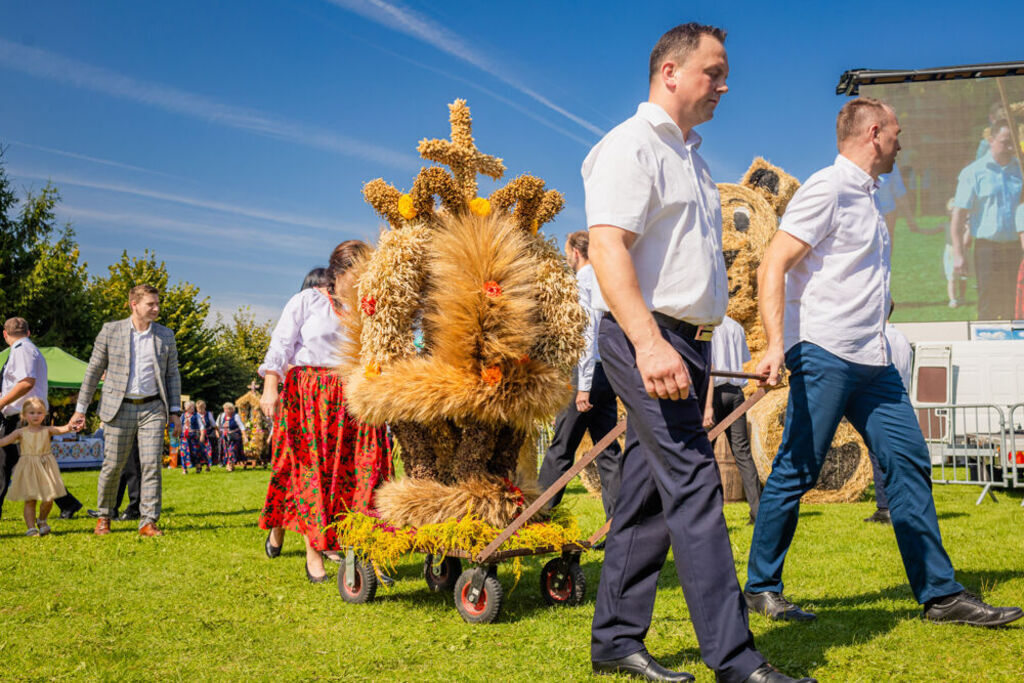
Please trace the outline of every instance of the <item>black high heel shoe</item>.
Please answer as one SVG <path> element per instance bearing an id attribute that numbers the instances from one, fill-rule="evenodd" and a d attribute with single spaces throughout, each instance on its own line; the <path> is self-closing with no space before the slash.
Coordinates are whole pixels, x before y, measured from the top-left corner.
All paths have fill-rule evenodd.
<path id="1" fill-rule="evenodd" d="M 272 528 L 268 533 L 265 543 L 265 552 L 268 558 L 273 559 L 277 557 L 281 554 L 282 548 L 281 546 L 274 546 L 271 541 L 273 530 Z"/>
<path id="2" fill-rule="evenodd" d="M 315 577 L 309 572 L 308 561 L 305 565 L 306 574 L 308 581 L 312 584 L 319 584 L 327 582 L 330 579 L 326 573 L 320 577 Z"/>

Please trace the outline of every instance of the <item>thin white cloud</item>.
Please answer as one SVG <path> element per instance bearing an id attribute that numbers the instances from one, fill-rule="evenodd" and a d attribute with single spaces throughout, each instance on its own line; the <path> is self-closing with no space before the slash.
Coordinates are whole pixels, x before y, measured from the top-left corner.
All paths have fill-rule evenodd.
<path id="1" fill-rule="evenodd" d="M 0 38 L 0 64 L 33 76 L 64 83 L 153 107 L 162 110 L 315 148 L 358 158 L 401 169 L 417 168 L 419 161 L 413 156 L 344 136 L 326 128 L 288 120 L 252 109 L 226 104 L 205 96 L 158 83 L 141 81 L 105 68 L 94 66 L 47 51 Z"/>
<path id="2" fill-rule="evenodd" d="M 76 159 L 87 161 L 92 163 L 130 170 L 174 179 L 181 180 L 181 177 L 166 173 L 111 160 L 71 152 L 12 140 L 8 140 L 7 143 L 25 148 Z"/>
<path id="3" fill-rule="evenodd" d="M 311 256 L 325 249 L 325 240 L 296 235 L 291 232 L 268 230 L 221 223 L 203 223 L 166 217 L 150 213 L 138 213 L 114 211 L 77 206 L 72 204 L 60 204 L 56 210 L 59 216 L 75 222 L 98 222 L 106 229 L 114 228 L 135 233 L 149 233 L 171 242 L 195 244 L 212 244 L 215 250 L 227 249 L 234 255 L 254 249 L 291 252 Z"/>
<path id="4" fill-rule="evenodd" d="M 282 224 L 336 231 L 341 230 L 366 230 L 361 225 L 357 228 L 335 221 L 268 210 L 170 193 L 117 182 L 88 179 L 66 174 L 39 173 L 14 167 L 7 167 L 9 176 L 54 182 L 59 185 L 70 185 L 125 194 L 159 200 Z"/>
<path id="5" fill-rule="evenodd" d="M 605 132 L 598 126 L 556 104 L 545 96 L 504 72 L 489 59 L 477 51 L 459 35 L 414 10 L 386 0 L 326 0 L 333 4 L 384 26 L 418 39 L 491 75 L 548 108 L 596 135 L 603 136 Z"/>

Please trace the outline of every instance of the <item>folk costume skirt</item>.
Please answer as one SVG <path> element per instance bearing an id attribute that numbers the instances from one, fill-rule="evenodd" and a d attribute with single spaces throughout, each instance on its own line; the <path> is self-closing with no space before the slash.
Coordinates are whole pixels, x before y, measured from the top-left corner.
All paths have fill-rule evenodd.
<path id="1" fill-rule="evenodd" d="M 393 463 L 385 428 L 368 426 L 346 413 L 343 384 L 331 368 L 293 367 L 286 375 L 272 441 L 272 475 L 259 523 L 261 528 L 283 527 L 305 535 L 315 550 L 338 550 L 336 534 L 326 527 L 348 511 L 365 513 L 373 510 L 374 489 L 393 477 Z"/>

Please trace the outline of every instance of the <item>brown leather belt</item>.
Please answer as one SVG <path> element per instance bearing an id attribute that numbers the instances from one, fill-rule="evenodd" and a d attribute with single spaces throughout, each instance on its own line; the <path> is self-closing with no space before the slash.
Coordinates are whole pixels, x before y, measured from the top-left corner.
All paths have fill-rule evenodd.
<path id="1" fill-rule="evenodd" d="M 699 341 L 711 341 L 714 329 L 714 325 L 695 325 L 691 323 L 673 318 L 659 312 L 653 311 L 652 315 L 659 326 L 678 332 L 685 337 L 690 337 Z"/>
<path id="2" fill-rule="evenodd" d="M 154 395 L 149 397 L 137 398 L 124 398 L 122 402 L 129 403 L 135 405 L 142 405 L 156 400 L 160 400 L 162 398 L 158 395 Z"/>

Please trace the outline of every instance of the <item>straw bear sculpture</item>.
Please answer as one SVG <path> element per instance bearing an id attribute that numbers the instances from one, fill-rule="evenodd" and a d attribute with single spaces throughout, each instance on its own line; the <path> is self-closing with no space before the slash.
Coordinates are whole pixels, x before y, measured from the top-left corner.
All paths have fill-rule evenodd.
<path id="1" fill-rule="evenodd" d="M 422 168 L 407 194 L 377 178 L 363 188 L 365 198 L 389 224 L 371 257 L 359 266 L 348 307 L 349 342 L 341 372 L 345 379 L 347 408 L 369 424 L 388 423 L 401 446 L 405 477 L 380 487 L 375 500 L 381 518 L 398 527 L 437 523 L 472 512 L 495 526 L 504 526 L 535 496 L 536 456 L 530 436 L 538 420 L 550 418 L 572 398 L 571 371 L 582 351 L 585 314 L 579 304 L 575 280 L 558 248 L 537 231 L 563 207 L 563 196 L 533 176 L 523 175 L 484 198 L 478 196 L 477 173 L 499 180 L 505 170 L 501 159 L 481 153 L 473 142 L 470 111 L 462 99 L 450 105 L 451 140 L 421 140 L 418 151 L 425 159 L 447 165 Z"/>

